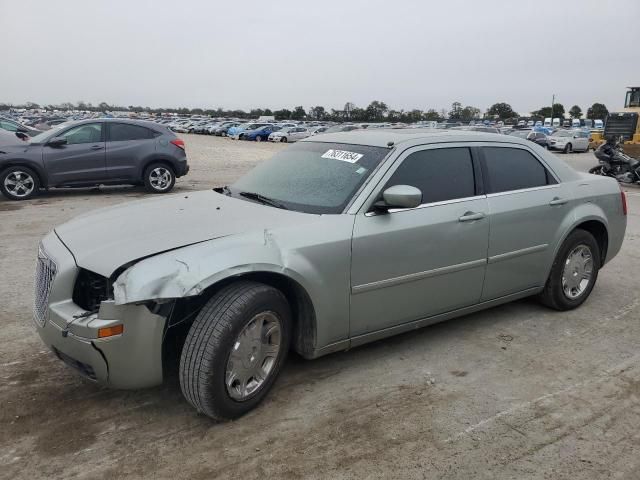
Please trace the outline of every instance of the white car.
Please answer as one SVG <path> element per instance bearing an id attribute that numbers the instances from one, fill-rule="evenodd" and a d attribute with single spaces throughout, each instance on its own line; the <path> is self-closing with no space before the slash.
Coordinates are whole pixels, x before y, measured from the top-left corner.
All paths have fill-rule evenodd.
<path id="1" fill-rule="evenodd" d="M 294 142 L 311 136 L 311 132 L 307 128 L 303 127 L 288 127 L 270 134 L 268 140 L 274 142 Z"/>
<path id="2" fill-rule="evenodd" d="M 550 150 L 561 150 L 565 153 L 570 153 L 573 151 L 587 152 L 589 148 L 589 133 L 578 130 L 557 130 L 547 137 L 547 145 Z"/>

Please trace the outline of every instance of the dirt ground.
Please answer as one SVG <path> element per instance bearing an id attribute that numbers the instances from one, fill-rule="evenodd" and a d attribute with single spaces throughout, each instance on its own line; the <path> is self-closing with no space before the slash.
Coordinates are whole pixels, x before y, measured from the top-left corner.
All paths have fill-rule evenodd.
<path id="1" fill-rule="evenodd" d="M 552 312 L 531 300 L 524 300 L 313 361 L 292 356 L 265 404 L 238 421 L 218 424 L 198 414 L 182 399 L 177 378 L 171 375 L 162 387 L 141 391 L 112 391 L 86 382 L 47 352 L 33 328 L 31 312 L 34 259 L 40 238 L 54 226 L 86 211 L 147 196 L 140 187 L 52 192 L 19 204 L 0 199 L 0 424 L 0 479 L 72 478 L 243 479 L 287 478 L 544 479 L 639 479 L 640 470 L 640 189 L 629 187 L 628 229 L 622 253 L 605 267 L 589 300 L 579 309 L 565 313 Z M 227 184 L 284 146 L 241 142 L 220 138 L 185 135 L 192 171 L 177 183 L 176 193 Z M 561 156 L 581 171 L 596 163 L 591 153 Z"/>

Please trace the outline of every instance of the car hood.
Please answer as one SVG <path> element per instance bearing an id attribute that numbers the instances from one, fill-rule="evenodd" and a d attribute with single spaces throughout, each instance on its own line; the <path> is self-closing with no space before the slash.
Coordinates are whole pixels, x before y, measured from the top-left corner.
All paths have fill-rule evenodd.
<path id="1" fill-rule="evenodd" d="M 109 278 L 121 266 L 152 255 L 216 238 L 252 231 L 317 221 L 321 216 L 285 210 L 231 197 L 211 191 L 199 191 L 121 204 L 85 214 L 55 228 L 56 234 L 72 253 L 78 266 Z"/>

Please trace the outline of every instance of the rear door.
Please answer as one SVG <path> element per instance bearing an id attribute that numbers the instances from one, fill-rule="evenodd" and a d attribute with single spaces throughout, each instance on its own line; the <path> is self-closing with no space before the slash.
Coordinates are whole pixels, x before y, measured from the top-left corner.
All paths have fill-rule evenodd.
<path id="1" fill-rule="evenodd" d="M 155 153 L 156 147 L 156 134 L 161 135 L 144 126 L 126 123 L 107 122 L 106 163 L 107 174 L 110 181 L 130 181 L 138 179 L 140 166 L 143 159 Z"/>
<path id="2" fill-rule="evenodd" d="M 544 285 L 550 264 L 552 260 L 560 226 L 571 205 L 572 200 L 552 172 L 540 158 L 525 146 L 511 145 L 495 145 L 481 147 L 483 166 L 483 177 L 487 191 L 490 230 L 487 268 L 482 299 L 489 300 Z"/>
<path id="3" fill-rule="evenodd" d="M 423 204 L 416 208 L 395 210 L 384 214 L 361 212 L 356 215 L 352 244 L 352 287 L 350 328 L 352 337 L 369 333 L 474 304 L 480 299 L 485 271 L 489 232 L 487 200 L 477 182 L 478 163 L 473 159 L 470 147 L 462 146 L 442 148 L 430 146 L 410 149 L 395 163 L 400 165 L 384 179 L 376 198 L 388 187 L 396 185 L 411 185 L 422 190 Z"/>
<path id="4" fill-rule="evenodd" d="M 98 183 L 107 180 L 105 160 L 105 141 L 104 122 L 93 122 L 74 126 L 60 133 L 58 137 L 65 137 L 68 143 L 58 146 L 51 146 L 46 143 L 43 147 L 43 158 L 48 177 L 48 182 L 50 186 L 76 185 Z"/>

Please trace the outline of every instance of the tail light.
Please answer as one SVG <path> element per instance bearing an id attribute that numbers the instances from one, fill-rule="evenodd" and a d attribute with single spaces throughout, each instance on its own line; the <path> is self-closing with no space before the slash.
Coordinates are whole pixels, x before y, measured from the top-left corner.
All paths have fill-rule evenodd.
<path id="1" fill-rule="evenodd" d="M 627 208 L 627 201 L 625 192 L 622 189 L 622 187 L 620 187 L 621 199 L 623 213 L 626 217 L 628 209 Z"/>
<path id="2" fill-rule="evenodd" d="M 181 139 L 174 139 L 176 140 L 172 140 L 170 143 L 183 150 L 185 150 L 185 144 L 183 140 Z"/>

